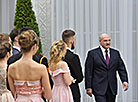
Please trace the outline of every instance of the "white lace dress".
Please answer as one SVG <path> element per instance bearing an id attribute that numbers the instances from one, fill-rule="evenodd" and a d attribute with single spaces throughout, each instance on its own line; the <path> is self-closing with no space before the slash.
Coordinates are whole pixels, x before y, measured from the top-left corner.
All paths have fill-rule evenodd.
<path id="1" fill-rule="evenodd" d="M 0 71 L 0 102 L 14 102 L 14 99 L 11 93 L 7 88 L 6 83 L 6 77 L 7 75 L 6 68 L 1 68 Z"/>

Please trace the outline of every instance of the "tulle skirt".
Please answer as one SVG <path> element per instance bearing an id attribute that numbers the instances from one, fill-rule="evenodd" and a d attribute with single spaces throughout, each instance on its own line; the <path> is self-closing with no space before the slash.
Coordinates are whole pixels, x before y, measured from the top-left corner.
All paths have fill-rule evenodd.
<path id="1" fill-rule="evenodd" d="M 62 86 L 54 86 L 52 92 L 52 99 L 48 102 L 74 102 L 73 99 L 72 93 L 70 87 L 65 85 L 60 85 Z"/>
<path id="2" fill-rule="evenodd" d="M 10 91 L 8 90 L 5 91 L 5 93 L 4 91 L 0 97 L 0 102 L 14 102 L 14 99 Z"/>

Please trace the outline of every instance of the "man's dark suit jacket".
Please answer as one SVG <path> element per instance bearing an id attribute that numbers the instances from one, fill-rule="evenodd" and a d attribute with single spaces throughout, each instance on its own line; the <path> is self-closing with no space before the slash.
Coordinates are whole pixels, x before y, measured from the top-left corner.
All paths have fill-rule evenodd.
<path id="1" fill-rule="evenodd" d="M 12 56 L 9 59 L 7 64 L 8 64 L 8 67 L 11 64 L 17 61 L 18 60 L 22 57 L 22 53 L 20 52 L 19 53 Z M 40 60 L 44 56 L 37 53 L 33 56 L 33 60 L 39 63 L 40 63 Z M 42 59 L 42 63 L 41 64 L 44 64 L 48 68 L 48 61 L 47 61 L 47 58 L 45 57 Z M 49 74 L 50 84 L 51 84 L 51 88 L 53 86 L 53 82 L 50 75 Z M 7 83 L 7 87 L 8 89 L 11 89 L 9 88 L 9 84 Z M 8 68 L 7 68 L 7 71 L 8 71 Z M 8 82 L 8 81 L 7 81 Z"/>
<path id="2" fill-rule="evenodd" d="M 18 49 L 14 48 L 12 48 L 12 54 L 14 55 L 19 53 L 20 51 Z"/>
<path id="3" fill-rule="evenodd" d="M 73 98 L 80 98 L 81 97 L 78 83 L 80 83 L 83 79 L 82 67 L 81 66 L 79 56 L 75 54 L 69 50 L 67 48 L 67 53 L 66 53 L 64 61 L 67 62 L 68 65 L 70 70 L 71 75 L 75 80 L 76 78 L 76 82 L 71 84 L 70 86 L 73 96 Z"/>
<path id="4" fill-rule="evenodd" d="M 88 53 L 85 65 L 85 87 L 86 89 L 91 88 L 94 95 L 105 95 L 108 86 L 109 84 L 109 88 L 110 87 L 113 94 L 114 95 L 118 94 L 117 93 L 117 71 L 118 71 L 120 78 L 122 82 L 128 82 L 128 78 L 126 69 L 123 61 L 120 56 L 119 51 L 118 51 L 114 49 L 110 48 L 110 55 L 109 68 L 107 68 L 106 62 L 103 55 L 101 48 L 100 47 L 93 50 L 90 50 Z"/>

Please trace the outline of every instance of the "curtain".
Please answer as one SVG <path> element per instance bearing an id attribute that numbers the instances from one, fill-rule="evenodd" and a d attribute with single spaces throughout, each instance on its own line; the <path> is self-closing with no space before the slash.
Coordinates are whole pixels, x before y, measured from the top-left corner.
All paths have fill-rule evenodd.
<path id="1" fill-rule="evenodd" d="M 117 102 L 138 102 L 138 81 L 137 77 L 138 72 L 137 68 L 138 64 L 137 65 L 138 59 L 138 45 L 137 47 L 138 41 L 137 42 L 138 34 L 137 36 L 138 28 L 138 11 L 137 13 L 138 7 L 138 1 L 134 0 L 57 0 L 51 0 L 51 41 L 57 40 L 61 39 L 61 34 L 64 29 L 66 29 L 70 28 L 75 30 L 77 34 L 76 37 L 76 48 L 75 52 L 79 54 L 82 63 L 83 69 L 84 71 L 84 64 L 88 50 L 89 50 L 98 46 L 99 46 L 98 38 L 100 34 L 104 32 L 109 34 L 111 36 L 112 42 L 112 47 L 116 48 L 116 49 L 120 50 L 121 54 L 126 65 L 129 76 L 129 90 L 126 92 L 124 92 L 122 86 L 121 82 L 119 78 L 118 83 L 119 88 L 118 89 Z M 81 89 L 82 97 L 82 102 L 94 102 L 92 98 L 85 94 L 84 83 L 83 81 L 80 85 Z"/>
<path id="2" fill-rule="evenodd" d="M 112 47 L 120 50 L 121 54 L 126 65 L 129 76 L 129 90 L 126 92 L 123 91 L 122 85 L 120 80 L 118 76 L 118 93 L 116 102 L 138 102 L 138 68 L 137 70 L 138 62 L 138 33 L 137 35 L 138 29 L 138 0 L 32 0 L 39 27 L 40 30 L 43 52 L 44 55 L 49 56 L 49 49 L 53 41 L 61 39 L 61 34 L 64 29 L 70 28 L 76 30 L 76 47 L 75 52 L 79 54 L 84 72 L 84 65 L 86 57 L 87 51 L 98 46 L 99 46 L 98 38 L 100 34 L 104 32 L 110 34 L 112 43 Z M 14 17 L 16 5 L 15 6 L 16 0 L 0 0 L 0 32 L 9 33 L 13 27 Z M 82 102 L 94 102 L 94 97 L 90 98 L 85 92 L 84 85 L 83 81 L 80 85 L 82 100 Z"/>
<path id="3" fill-rule="evenodd" d="M 16 0 L 0 0 L 0 32 L 3 33 L 10 33 L 10 32 L 14 27 L 14 19 L 16 4 Z"/>

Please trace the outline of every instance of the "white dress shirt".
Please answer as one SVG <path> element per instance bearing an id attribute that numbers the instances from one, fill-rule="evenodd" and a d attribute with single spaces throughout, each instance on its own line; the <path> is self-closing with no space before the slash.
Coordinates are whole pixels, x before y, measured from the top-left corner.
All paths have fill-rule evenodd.
<path id="1" fill-rule="evenodd" d="M 12 47 L 16 49 L 19 51 L 21 51 L 20 47 L 14 46 Z"/>
<path id="2" fill-rule="evenodd" d="M 105 50 L 101 45 L 100 47 L 102 51 L 102 55 L 103 54 L 105 61 L 106 59 L 106 51 L 105 53 L 106 48 Z M 109 52 L 107 52 L 110 59 L 110 51 L 108 47 L 107 51 Z"/>

